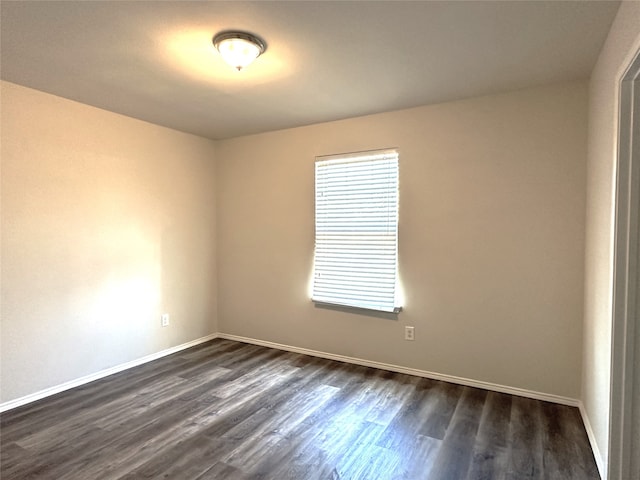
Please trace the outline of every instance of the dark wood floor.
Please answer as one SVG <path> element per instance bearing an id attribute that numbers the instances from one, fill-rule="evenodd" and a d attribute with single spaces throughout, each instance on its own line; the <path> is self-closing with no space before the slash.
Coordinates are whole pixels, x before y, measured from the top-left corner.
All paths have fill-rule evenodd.
<path id="1" fill-rule="evenodd" d="M 250 345 L 219 339 L 2 414 L 1 419 L 1 480 L 23 479 L 88 480 L 111 479 L 274 479 L 283 480 L 408 479 L 451 480 L 598 479 L 597 470 L 578 411 L 570 407 Z"/>

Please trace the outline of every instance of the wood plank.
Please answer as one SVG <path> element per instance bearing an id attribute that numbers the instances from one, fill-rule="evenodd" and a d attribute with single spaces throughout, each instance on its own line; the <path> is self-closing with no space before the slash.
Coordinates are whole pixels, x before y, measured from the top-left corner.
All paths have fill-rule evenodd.
<path id="1" fill-rule="evenodd" d="M 512 396 L 495 392 L 489 392 L 486 398 L 475 443 L 471 462 L 467 476 L 467 480 L 489 480 L 498 479 L 507 466 L 509 457 L 508 439 L 510 424 Z"/>
<path id="2" fill-rule="evenodd" d="M 544 464 L 542 454 L 544 447 L 541 431 L 541 424 L 543 420 L 541 412 L 541 402 L 534 400 L 514 396 L 512 400 L 508 446 L 509 450 L 507 465 L 504 475 L 505 480 L 523 480 L 544 478 Z"/>
<path id="3" fill-rule="evenodd" d="M 470 387 L 463 387 L 463 391 L 436 456 L 429 478 L 440 479 L 463 479 L 467 477 L 473 455 L 473 449 L 478 439 L 477 435 L 483 408 L 488 392 Z"/>

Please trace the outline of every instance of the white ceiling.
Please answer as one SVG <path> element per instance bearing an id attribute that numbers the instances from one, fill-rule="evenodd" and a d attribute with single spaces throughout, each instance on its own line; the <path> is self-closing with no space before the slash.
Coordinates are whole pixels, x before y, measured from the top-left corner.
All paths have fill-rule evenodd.
<path id="1" fill-rule="evenodd" d="M 321 122 L 588 77 L 617 10 L 619 1 L 359 1 L 355 2 L 315 1 L 242 2 L 164 1 L 2 1 L 0 5 L 1 25 L 1 76 L 5 80 L 179 130 L 217 139 Z M 224 64 L 210 42 L 216 32 L 228 29 L 243 29 L 259 35 L 269 44 L 266 53 L 241 73 Z"/>

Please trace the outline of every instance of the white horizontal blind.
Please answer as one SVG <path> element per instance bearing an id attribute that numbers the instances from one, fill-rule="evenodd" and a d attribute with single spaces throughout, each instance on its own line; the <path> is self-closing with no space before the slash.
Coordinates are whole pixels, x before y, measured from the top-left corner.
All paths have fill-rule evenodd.
<path id="1" fill-rule="evenodd" d="M 315 242 L 313 300 L 317 302 L 389 312 L 399 311 L 396 299 L 398 212 L 398 153 L 394 149 L 341 156 L 321 157 L 315 163 L 316 188 L 315 193 Z"/>

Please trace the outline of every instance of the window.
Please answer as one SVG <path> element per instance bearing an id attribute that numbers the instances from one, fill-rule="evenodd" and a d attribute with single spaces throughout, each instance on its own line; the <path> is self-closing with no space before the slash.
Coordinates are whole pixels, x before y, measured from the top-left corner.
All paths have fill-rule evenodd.
<path id="1" fill-rule="evenodd" d="M 312 298 L 314 302 L 396 313 L 400 310 L 396 300 L 398 216 L 398 153 L 395 149 L 316 158 L 315 170 L 315 244 L 313 290 Z"/>

